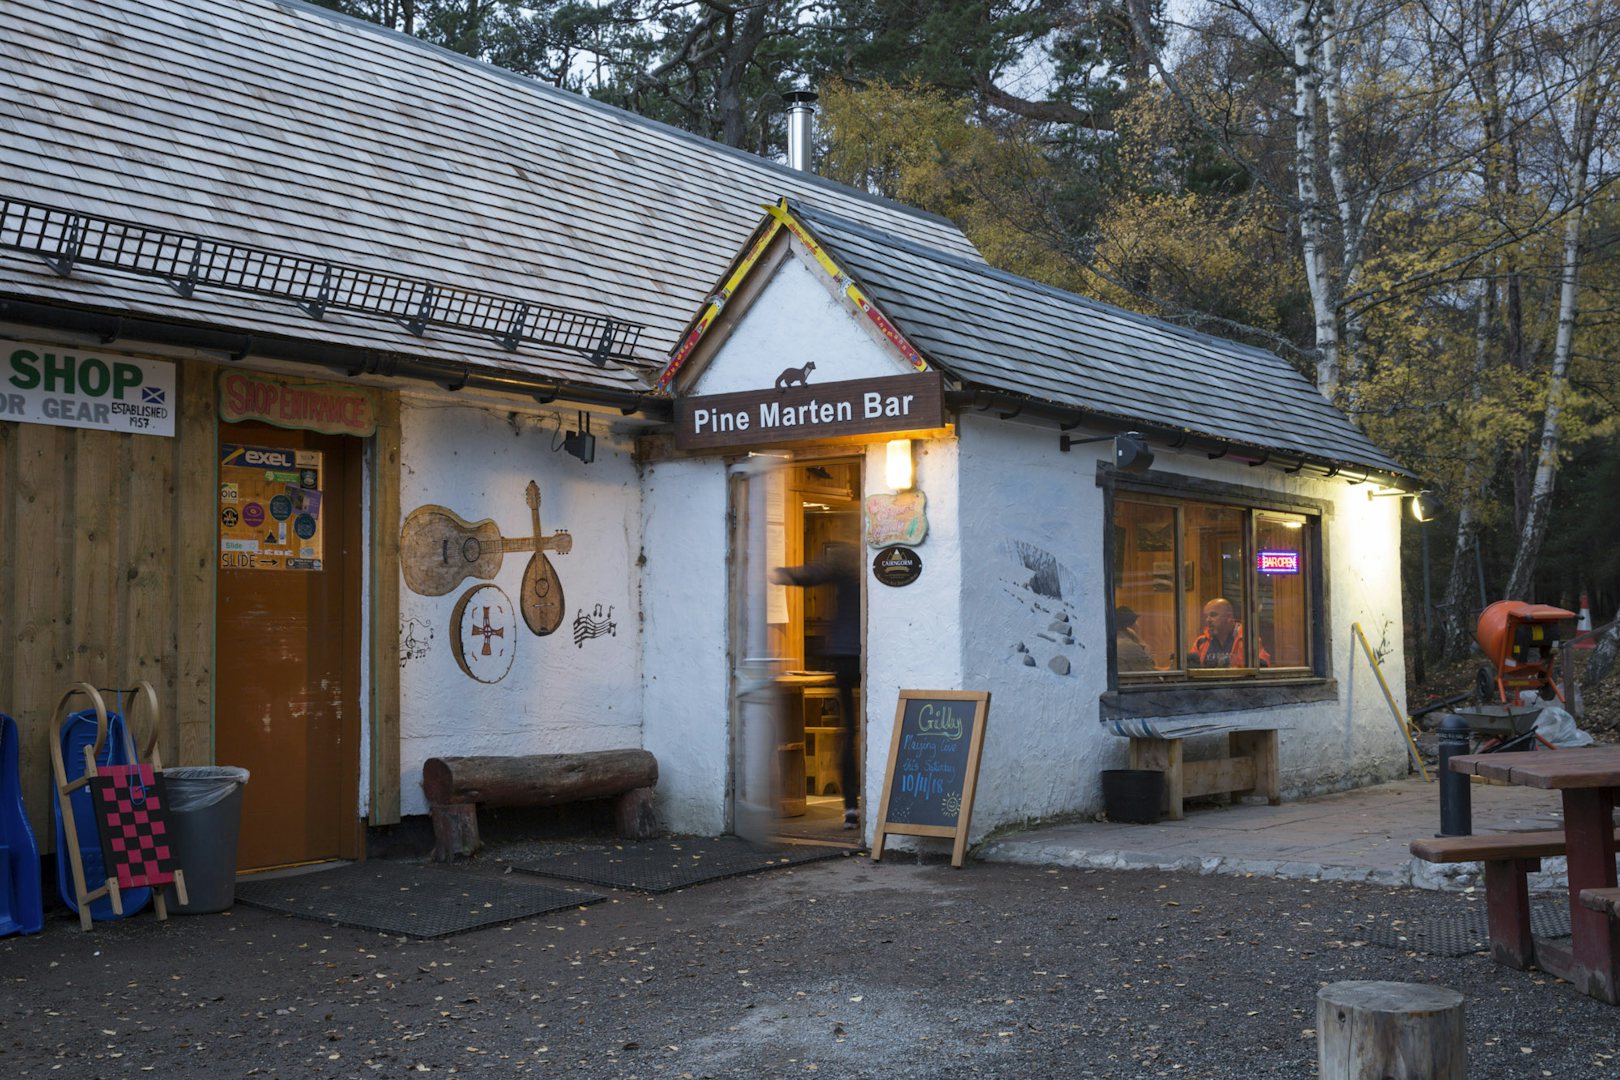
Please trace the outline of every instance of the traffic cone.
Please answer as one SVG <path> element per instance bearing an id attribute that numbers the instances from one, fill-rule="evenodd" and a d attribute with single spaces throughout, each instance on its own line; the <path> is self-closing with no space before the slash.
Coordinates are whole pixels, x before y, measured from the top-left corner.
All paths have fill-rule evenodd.
<path id="1" fill-rule="evenodd" d="M 1591 631 L 1592 625 L 1589 597 L 1583 592 L 1580 597 L 1579 614 L 1576 628 L 1578 632 Z"/>

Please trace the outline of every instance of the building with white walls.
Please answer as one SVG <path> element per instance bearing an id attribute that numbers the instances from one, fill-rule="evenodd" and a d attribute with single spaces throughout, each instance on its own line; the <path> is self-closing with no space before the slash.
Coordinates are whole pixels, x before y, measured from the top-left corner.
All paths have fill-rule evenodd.
<path id="1" fill-rule="evenodd" d="M 676 400 L 673 444 L 648 454 L 647 512 L 730 485 L 730 526 L 701 514 L 684 549 L 729 549 L 733 593 L 745 577 L 749 538 L 736 527 L 763 459 L 780 461 L 787 475 L 765 519 L 783 524 L 787 562 L 810 557 L 810 534 L 828 496 L 804 475 L 815 467 L 848 462 L 869 562 L 892 543 L 907 547 L 922 565 L 914 581 L 889 588 L 875 566 L 864 577 L 863 805 L 874 809 L 882 798 L 897 696 L 902 688 L 987 690 L 992 696 L 971 835 L 1099 810 L 1101 771 L 1126 765 L 1125 733 L 1172 737 L 1195 732 L 1188 758 L 1223 757 L 1226 731 L 1277 730 L 1282 790 L 1290 795 L 1382 780 L 1405 772 L 1407 749 L 1350 626 L 1370 634 L 1391 684 L 1400 686 L 1399 500 L 1373 497 L 1405 487 L 1408 477 L 1279 357 L 1110 308 L 831 213 L 788 201 L 770 210 L 660 377 Z M 727 697 L 747 674 L 717 656 L 685 683 L 686 658 L 647 654 L 647 746 L 709 738 L 706 758 L 722 757 L 747 721 Z M 1250 642 L 1221 660 L 1199 645 L 1206 606 L 1224 598 Z M 759 614 L 795 666 L 814 658 L 813 634 L 787 605 Z M 733 660 L 746 653 L 735 597 L 728 617 L 715 581 L 703 635 L 727 632 Z M 648 626 L 693 617 L 694 596 L 664 608 L 656 561 L 644 580 Z M 870 427 L 864 402 L 933 399 L 938 384 L 943 414 L 899 415 Z M 876 517 L 899 499 L 923 508 L 907 539 L 873 535 Z M 734 718 L 730 730 L 687 723 L 673 702 L 695 696 Z M 908 442 L 916 480 L 899 496 L 884 469 L 895 439 Z M 1126 459 L 1146 445 L 1152 465 Z M 716 797 L 708 814 L 720 821 L 727 807 Z"/>
<path id="2" fill-rule="evenodd" d="M 992 692 L 973 835 L 1099 808 L 1099 772 L 1124 762 L 1124 743 L 1102 721 L 1278 728 L 1284 789 L 1297 792 L 1367 782 L 1402 770 L 1403 746 L 1348 638 L 1356 622 L 1380 645 L 1390 684 L 1400 687 L 1397 499 L 1367 499 L 1410 480 L 1277 357 L 1175 330 L 990 270 L 951 223 L 700 139 L 300 2 L 20 0 L 9 9 L 0 147 L 16 166 L 0 198 L 0 541 L 37 553 L 0 571 L 0 604 L 13 648 L 0 671 L 0 706 L 21 722 L 26 802 L 37 823 L 50 812 L 45 776 L 51 707 L 68 684 L 159 687 L 167 761 L 249 766 L 243 866 L 361 855 L 370 829 L 424 813 L 421 763 L 446 753 L 507 755 L 644 747 L 659 758 L 658 815 L 670 831 L 710 833 L 736 827 L 751 729 L 739 701 L 748 633 L 764 633 L 780 666 L 812 666 L 825 598 L 766 588 L 763 570 L 880 525 L 921 569 L 909 585 L 863 585 L 859 784 L 866 808 L 878 800 L 896 695 L 902 687 Z M 679 421 L 705 398 L 770 391 L 790 367 L 795 424 L 689 447 Z M 806 404 L 830 383 L 926 380 L 936 413 L 844 417 Z M 1268 661 L 1188 668 L 1203 602 L 1227 594 Z M 818 685 L 806 691 L 805 779 L 828 799 L 839 729 Z M 1118 604 L 1134 609 L 1152 670 L 1120 671 L 1112 618 Z M 1288 524 L 1299 525 L 1293 568 L 1261 576 L 1249 560 Z M 1115 442 L 1080 442 L 1133 429 L 1155 457 L 1145 474 L 1113 469 Z M 897 440 L 909 437 L 916 482 L 897 500 L 883 468 Z M 734 526 L 752 499 L 759 536 Z"/>

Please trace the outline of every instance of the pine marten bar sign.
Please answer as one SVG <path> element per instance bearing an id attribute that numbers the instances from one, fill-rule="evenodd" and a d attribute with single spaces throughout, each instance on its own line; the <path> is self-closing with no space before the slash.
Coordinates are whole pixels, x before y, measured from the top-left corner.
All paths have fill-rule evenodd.
<path id="1" fill-rule="evenodd" d="M 932 372 L 818 384 L 801 384 L 761 390 L 678 399 L 675 403 L 676 445 L 678 449 L 700 449 L 832 439 L 845 436 L 939 429 L 945 426 L 941 374 Z"/>

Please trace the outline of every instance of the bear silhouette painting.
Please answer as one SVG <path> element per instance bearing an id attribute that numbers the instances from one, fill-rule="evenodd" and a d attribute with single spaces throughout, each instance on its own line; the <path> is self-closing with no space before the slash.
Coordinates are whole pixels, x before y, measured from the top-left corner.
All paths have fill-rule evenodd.
<path id="1" fill-rule="evenodd" d="M 785 389 L 794 385 L 803 386 L 807 385 L 809 375 L 815 368 L 815 363 L 811 360 L 802 367 L 787 367 L 776 378 L 774 386 L 778 389 Z"/>

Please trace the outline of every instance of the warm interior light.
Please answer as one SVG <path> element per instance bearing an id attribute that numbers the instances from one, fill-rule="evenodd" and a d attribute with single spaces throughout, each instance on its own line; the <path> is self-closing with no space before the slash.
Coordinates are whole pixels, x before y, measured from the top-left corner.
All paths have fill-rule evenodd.
<path id="1" fill-rule="evenodd" d="M 1297 530 L 1303 528 L 1304 522 L 1292 520 L 1283 520 L 1278 523 L 1284 528 Z"/>
<path id="2" fill-rule="evenodd" d="M 889 487 L 897 492 L 909 490 L 914 486 L 914 473 L 912 451 L 912 441 L 908 439 L 898 439 L 887 442 L 885 478 Z"/>

